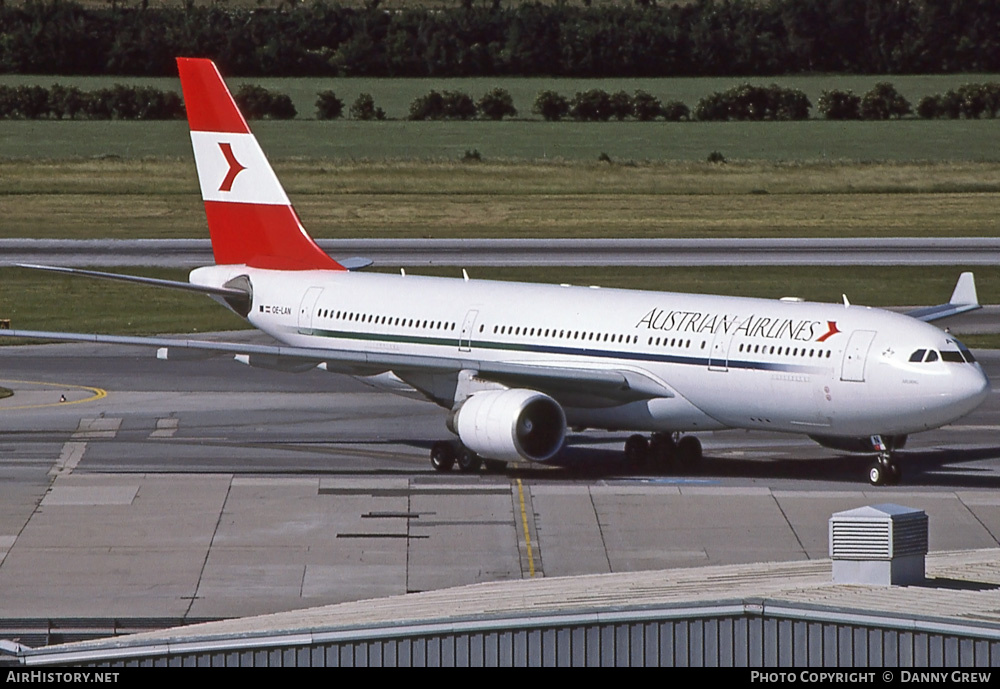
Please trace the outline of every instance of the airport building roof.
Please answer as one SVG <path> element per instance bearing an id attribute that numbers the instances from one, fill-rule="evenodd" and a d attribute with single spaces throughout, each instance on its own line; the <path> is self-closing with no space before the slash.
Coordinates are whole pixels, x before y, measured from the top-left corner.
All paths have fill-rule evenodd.
<path id="1" fill-rule="evenodd" d="M 930 553 L 926 559 L 926 580 L 921 585 L 892 587 L 836 584 L 832 580 L 832 561 L 824 560 L 734 565 L 494 582 L 238 619 L 230 619 L 109 639 L 61 645 L 27 651 L 24 656 L 27 663 L 86 658 L 181 648 L 223 648 L 230 644 L 273 643 L 277 637 L 288 637 L 287 643 L 304 643 L 318 635 L 342 634 L 391 635 L 419 633 L 419 629 L 502 627 L 514 620 L 523 626 L 527 617 L 548 625 L 577 616 L 599 619 L 630 618 L 673 610 L 677 616 L 708 607 L 788 609 L 801 616 L 821 612 L 852 616 L 857 620 L 870 619 L 872 624 L 899 627 L 918 625 L 953 629 L 974 628 L 976 635 L 1000 639 L 1000 549 Z"/>

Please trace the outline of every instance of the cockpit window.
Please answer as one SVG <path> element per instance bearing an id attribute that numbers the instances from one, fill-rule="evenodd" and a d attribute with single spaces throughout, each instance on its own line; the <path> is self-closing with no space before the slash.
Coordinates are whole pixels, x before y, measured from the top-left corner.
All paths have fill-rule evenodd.
<path id="1" fill-rule="evenodd" d="M 921 349 L 916 350 L 909 356 L 909 362 L 916 363 L 929 363 L 939 361 L 939 360 L 950 363 L 974 363 L 975 359 L 971 352 L 964 345 L 953 340 L 948 340 L 949 343 L 955 343 L 959 350 L 949 350 Z"/>
<path id="2" fill-rule="evenodd" d="M 961 353 L 965 359 L 966 363 L 975 363 L 976 359 L 968 348 L 962 343 L 956 340 L 955 339 L 955 344 L 958 346 Z"/>

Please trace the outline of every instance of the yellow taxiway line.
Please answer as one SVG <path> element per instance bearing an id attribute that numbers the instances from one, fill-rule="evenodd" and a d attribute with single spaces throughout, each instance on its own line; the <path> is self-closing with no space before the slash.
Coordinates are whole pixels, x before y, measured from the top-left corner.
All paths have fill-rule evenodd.
<path id="1" fill-rule="evenodd" d="M 0 411 L 39 408 L 68 405 L 99 400 L 107 396 L 106 390 L 96 387 L 58 383 L 52 383 L 37 381 L 32 381 L 5 379 L 0 379 L 0 384 L 19 384 L 38 385 L 51 387 L 81 390 L 86 390 L 92 393 L 91 397 L 86 397 L 78 400 L 53 402 L 42 404 L 11 406 L 5 406 L 0 403 Z"/>
<path id="2" fill-rule="evenodd" d="M 523 488 L 521 479 L 517 479 L 517 483 L 523 532 L 525 538 L 529 563 L 529 577 L 533 578 L 535 574 L 535 569 L 533 557 L 533 553 L 525 505 Z"/>

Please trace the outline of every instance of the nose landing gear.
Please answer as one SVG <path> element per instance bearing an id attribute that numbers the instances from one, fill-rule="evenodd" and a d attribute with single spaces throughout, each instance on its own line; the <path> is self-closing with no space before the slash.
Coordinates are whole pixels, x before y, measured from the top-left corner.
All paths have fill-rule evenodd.
<path id="1" fill-rule="evenodd" d="M 878 458 L 869 468 L 868 477 L 871 484 L 876 486 L 885 485 L 896 485 L 900 481 L 902 474 L 900 466 L 893 457 L 893 448 L 883 440 L 882 436 L 871 436 L 872 447 L 878 451 Z"/>

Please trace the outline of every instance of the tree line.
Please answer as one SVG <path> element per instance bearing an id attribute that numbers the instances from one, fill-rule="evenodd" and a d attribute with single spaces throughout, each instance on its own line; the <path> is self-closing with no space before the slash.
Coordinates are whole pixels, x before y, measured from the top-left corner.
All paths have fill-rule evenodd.
<path id="1" fill-rule="evenodd" d="M 175 55 L 210 56 L 230 76 L 568 76 L 579 77 L 772 75 L 811 72 L 872 74 L 1000 71 L 1000 4 L 994 0 L 704 0 L 661 6 L 654 0 L 635 0 L 633 5 L 570 6 L 564 3 L 502 5 L 500 1 L 462 0 L 456 7 L 384 11 L 377 0 L 368 0 L 365 7 L 344 7 L 321 0 L 295 7 L 230 9 L 222 5 L 155 8 L 142 1 L 133 7 L 86 8 L 60 0 L 28 0 L 22 4 L 0 3 L 0 72 L 28 74 L 169 76 L 175 74 Z"/>
<path id="2" fill-rule="evenodd" d="M 538 92 L 530 112 L 549 122 L 568 118 L 578 121 L 638 120 L 761 121 L 802 120 L 810 118 L 812 103 L 801 90 L 775 85 L 765 86 L 746 83 L 701 97 L 693 111 L 681 101 L 664 102 L 644 90 L 608 92 L 602 89 L 590 89 L 568 97 L 549 89 Z M 56 84 L 49 88 L 31 85 L 11 86 L 0 85 L 0 119 L 172 119 L 184 117 L 184 106 L 178 93 L 141 86 L 116 86 L 88 91 Z M 816 105 L 820 116 L 833 120 L 894 120 L 914 114 L 923 119 L 996 118 L 1000 112 L 1000 82 L 966 84 L 942 94 L 923 96 L 915 108 L 888 82 L 880 82 L 862 96 L 843 90 L 823 90 Z M 499 120 L 519 115 L 509 91 L 496 86 L 477 100 L 463 91 L 432 91 L 411 101 L 407 120 Z M 298 113 L 289 96 L 252 84 L 242 84 L 233 96 L 243 113 L 250 119 L 293 119 Z M 362 92 L 347 109 L 351 120 L 385 120 L 387 115 L 370 94 Z M 345 102 L 329 89 L 317 93 L 315 116 L 322 121 L 343 117 Z"/>

